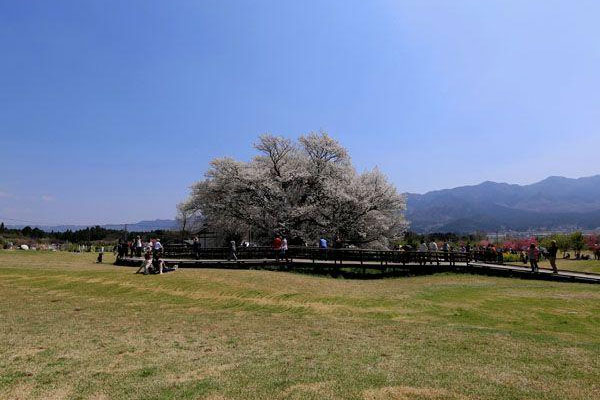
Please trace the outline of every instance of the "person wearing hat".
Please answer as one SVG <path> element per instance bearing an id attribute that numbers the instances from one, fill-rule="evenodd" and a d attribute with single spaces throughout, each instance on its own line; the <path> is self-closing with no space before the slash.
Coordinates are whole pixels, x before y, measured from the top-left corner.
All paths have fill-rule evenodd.
<path id="1" fill-rule="evenodd" d="M 156 259 L 160 258 L 161 255 L 163 250 L 163 247 L 160 242 L 160 239 L 157 238 L 154 243 L 153 246 L 153 258 Z"/>

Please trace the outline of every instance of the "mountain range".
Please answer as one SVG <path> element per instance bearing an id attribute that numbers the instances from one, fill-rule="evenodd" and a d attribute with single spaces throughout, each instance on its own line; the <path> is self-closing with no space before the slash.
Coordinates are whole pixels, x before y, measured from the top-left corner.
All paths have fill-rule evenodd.
<path id="1" fill-rule="evenodd" d="M 100 225 L 102 228 L 118 230 L 126 229 L 131 232 L 147 232 L 157 230 L 173 230 L 177 229 L 177 223 L 175 220 L 167 219 L 158 219 L 154 220 L 146 220 L 128 224 L 110 224 Z M 53 231 L 58 232 L 63 232 L 69 230 L 74 231 L 89 228 L 97 225 L 40 225 L 30 224 L 29 227 L 36 227 L 47 232 Z M 7 225 L 8 228 L 15 229 L 21 229 L 27 225 L 19 224 L 21 225 Z"/>
<path id="2" fill-rule="evenodd" d="M 556 176 L 552 176 L 539 182 L 527 185 L 510 184 L 487 181 L 477 185 L 434 191 L 423 194 L 407 193 L 407 207 L 406 216 L 410 223 L 410 229 L 416 232 L 446 232 L 503 231 L 512 230 L 519 231 L 549 229 L 595 229 L 600 227 L 600 175 L 575 179 Z"/>
<path id="3" fill-rule="evenodd" d="M 407 203 L 406 217 L 410 224 L 410 230 L 421 233 L 436 232 L 455 232 L 459 233 L 507 231 L 594 229 L 600 229 L 600 175 L 575 179 L 553 176 L 539 182 L 527 185 L 521 185 L 486 181 L 481 184 L 434 191 L 423 194 L 406 193 Z M 177 224 L 173 219 L 156 219 L 127 224 L 127 231 L 177 230 Z M 36 226 L 45 231 L 60 231 L 84 229 L 89 225 Z M 125 228 L 125 224 L 104 224 L 102 228 L 119 230 Z M 22 228 L 25 225 L 10 225 L 7 227 Z"/>

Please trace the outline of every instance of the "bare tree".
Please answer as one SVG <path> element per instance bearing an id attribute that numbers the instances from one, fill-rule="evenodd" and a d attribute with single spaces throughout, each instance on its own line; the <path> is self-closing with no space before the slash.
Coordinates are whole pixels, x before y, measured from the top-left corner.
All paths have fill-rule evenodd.
<path id="1" fill-rule="evenodd" d="M 193 206 L 192 202 L 190 200 L 179 203 L 176 208 L 177 208 L 176 220 L 178 225 L 180 229 L 182 240 L 184 237 L 186 232 L 192 232 L 199 229 L 202 224 L 202 217 L 200 213 L 200 210 Z"/>

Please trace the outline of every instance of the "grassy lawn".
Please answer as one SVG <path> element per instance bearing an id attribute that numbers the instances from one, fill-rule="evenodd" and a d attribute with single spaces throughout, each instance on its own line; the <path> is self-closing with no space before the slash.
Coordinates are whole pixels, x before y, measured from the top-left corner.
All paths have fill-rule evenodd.
<path id="1" fill-rule="evenodd" d="M 59 253 L 0 251 L 0 333 L 0 398 L 5 399 L 351 399 L 600 399 L 600 286 L 453 274 L 365 281 L 336 279 L 268 271 L 181 270 L 161 276 L 133 275 L 135 269 L 94 264 L 94 255 Z"/>

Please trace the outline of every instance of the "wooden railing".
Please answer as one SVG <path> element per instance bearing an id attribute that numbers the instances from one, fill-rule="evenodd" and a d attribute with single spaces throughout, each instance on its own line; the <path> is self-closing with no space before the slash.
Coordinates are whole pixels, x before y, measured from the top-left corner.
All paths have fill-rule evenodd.
<path id="1" fill-rule="evenodd" d="M 290 260 L 299 259 L 314 261 L 325 261 L 343 264 L 344 262 L 375 263 L 386 264 L 390 263 L 401 264 L 445 264 L 466 263 L 474 258 L 481 259 L 477 252 L 473 253 L 457 252 L 426 252 L 356 249 L 324 249 L 313 247 L 289 247 L 286 253 L 286 258 Z M 180 244 L 167 244 L 164 249 L 164 257 L 167 258 L 211 260 L 226 260 L 230 258 L 230 248 L 200 248 L 196 253 L 192 246 Z M 236 249 L 237 259 L 279 259 L 279 252 L 270 247 L 240 247 Z"/>

